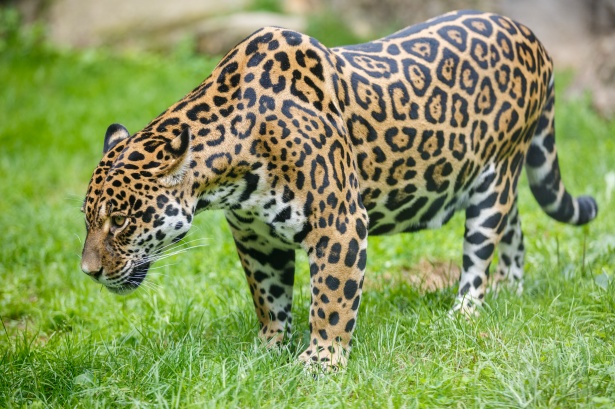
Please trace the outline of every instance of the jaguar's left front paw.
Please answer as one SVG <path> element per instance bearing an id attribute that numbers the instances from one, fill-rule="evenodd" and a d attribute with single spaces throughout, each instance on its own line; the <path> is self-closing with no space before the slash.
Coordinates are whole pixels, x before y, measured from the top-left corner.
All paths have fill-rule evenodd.
<path id="1" fill-rule="evenodd" d="M 467 319 L 471 319 L 479 316 L 480 314 L 479 310 L 482 305 L 482 301 L 471 297 L 467 295 L 462 297 L 457 297 L 453 306 L 449 313 L 450 317 L 459 314 Z"/>

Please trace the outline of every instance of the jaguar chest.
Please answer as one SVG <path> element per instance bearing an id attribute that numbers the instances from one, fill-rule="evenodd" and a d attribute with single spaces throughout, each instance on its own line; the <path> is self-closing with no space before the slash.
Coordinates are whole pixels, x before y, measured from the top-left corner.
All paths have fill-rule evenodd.
<path id="1" fill-rule="evenodd" d="M 294 249 L 299 247 L 302 234 L 308 225 L 304 206 L 299 201 L 287 199 L 283 193 L 277 194 L 275 190 L 271 190 L 264 194 L 255 193 L 251 201 L 256 204 L 242 209 L 228 210 L 224 213 L 232 229 L 243 232 L 246 240 L 256 240 L 260 238 L 267 241 L 268 245 L 273 245 L 281 249 Z"/>

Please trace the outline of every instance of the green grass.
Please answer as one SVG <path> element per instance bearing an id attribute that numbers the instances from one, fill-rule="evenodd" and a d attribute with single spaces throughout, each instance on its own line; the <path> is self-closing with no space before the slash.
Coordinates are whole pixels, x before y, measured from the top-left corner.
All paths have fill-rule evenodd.
<path id="1" fill-rule="evenodd" d="M 406 270 L 425 256 L 435 260 L 461 260 L 462 217 L 457 216 L 444 229 L 370 240 L 368 271 L 353 352 L 346 371 L 313 379 L 295 362 L 308 331 L 309 277 L 305 255 L 299 255 L 294 309 L 296 328 L 287 350 L 268 351 L 256 341 L 257 323 L 249 294 L 228 229 L 220 212 L 199 215 L 190 237 L 205 239 L 203 246 L 172 258 L 151 273 L 146 287 L 126 297 L 115 296 L 91 282 L 79 269 L 79 256 L 84 235 L 83 218 L 79 208 L 91 173 L 101 155 L 103 133 L 111 122 L 121 122 L 134 132 L 207 76 L 215 61 L 180 55 L 163 58 L 149 55 L 114 56 L 103 51 L 57 52 L 37 44 L 0 45 L 0 298 L 0 407 L 401 407 L 613 407 L 615 403 L 615 191 L 615 124 L 600 121 L 585 102 L 558 102 L 558 145 L 564 179 L 571 192 L 595 195 L 602 210 L 598 219 L 586 228 L 566 227 L 547 218 L 532 198 L 525 179 L 520 183 L 521 206 L 527 248 L 526 291 L 520 298 L 507 293 L 488 297 L 485 311 L 474 322 L 446 318 L 454 297 L 454 288 L 422 295 L 404 280 Z"/>

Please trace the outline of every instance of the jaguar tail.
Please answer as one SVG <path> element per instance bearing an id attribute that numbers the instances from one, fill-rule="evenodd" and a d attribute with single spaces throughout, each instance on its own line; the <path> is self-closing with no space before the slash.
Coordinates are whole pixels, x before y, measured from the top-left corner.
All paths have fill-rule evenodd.
<path id="1" fill-rule="evenodd" d="M 555 143 L 554 112 L 554 83 L 551 79 L 547 93 L 547 101 L 538 122 L 526 159 L 526 171 L 529 181 L 531 190 L 535 198 L 542 208 L 549 216 L 558 221 L 574 225 L 582 225 L 588 223 L 596 217 L 598 210 L 597 204 L 594 198 L 590 196 L 580 196 L 575 198 L 567 191 L 562 182 Z"/>

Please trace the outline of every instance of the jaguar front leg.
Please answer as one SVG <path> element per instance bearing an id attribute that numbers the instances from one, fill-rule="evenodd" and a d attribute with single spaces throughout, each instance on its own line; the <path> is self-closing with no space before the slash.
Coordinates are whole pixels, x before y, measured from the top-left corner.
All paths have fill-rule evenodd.
<path id="1" fill-rule="evenodd" d="M 314 229 L 305 240 L 310 265 L 311 287 L 310 328 L 310 343 L 307 348 L 300 356 L 301 360 L 310 365 L 316 365 L 326 370 L 335 369 L 346 365 L 351 346 L 351 338 L 357 322 L 357 314 L 361 298 L 364 273 L 367 255 L 367 216 L 363 213 L 349 219 L 347 215 L 341 215 L 333 222 L 331 227 Z"/>
<path id="2" fill-rule="evenodd" d="M 227 220 L 231 228 L 239 256 L 250 288 L 257 316 L 260 322 L 259 338 L 269 346 L 275 346 L 281 343 L 287 333 L 291 332 L 292 318 L 291 312 L 295 266 L 295 251 L 291 249 L 284 249 L 271 243 L 270 239 L 266 236 L 257 234 L 251 229 L 242 228 L 239 219 L 233 213 L 227 213 Z"/>

